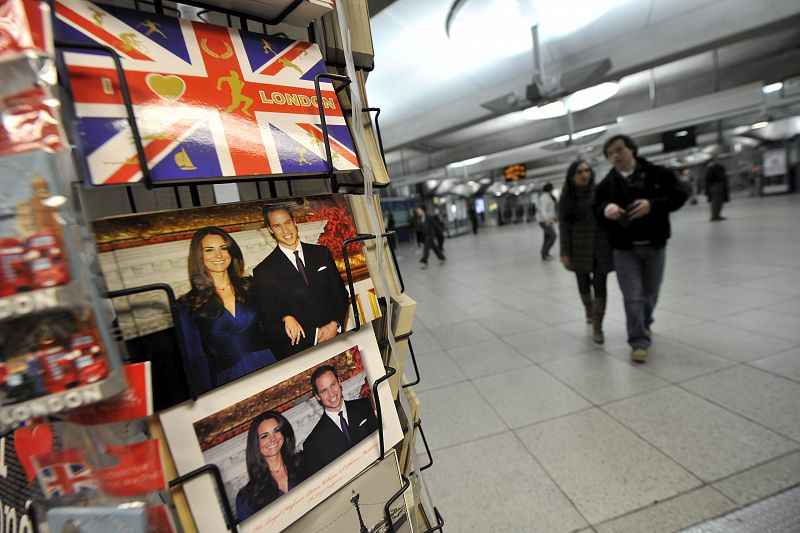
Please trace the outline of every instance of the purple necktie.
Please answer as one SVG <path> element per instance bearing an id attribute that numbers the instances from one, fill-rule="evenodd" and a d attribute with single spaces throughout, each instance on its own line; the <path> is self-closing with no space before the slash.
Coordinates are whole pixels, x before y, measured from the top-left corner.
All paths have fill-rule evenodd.
<path id="1" fill-rule="evenodd" d="M 299 251 L 295 250 L 294 253 L 296 261 L 296 265 L 298 270 L 302 276 L 308 286 L 308 281 L 306 272 L 304 264 L 301 258 L 300 259 Z"/>
<path id="2" fill-rule="evenodd" d="M 347 439 L 351 443 L 351 439 L 349 431 L 349 427 L 347 422 L 344 416 L 343 411 L 340 411 L 339 413 L 341 429 L 344 435 Z"/>

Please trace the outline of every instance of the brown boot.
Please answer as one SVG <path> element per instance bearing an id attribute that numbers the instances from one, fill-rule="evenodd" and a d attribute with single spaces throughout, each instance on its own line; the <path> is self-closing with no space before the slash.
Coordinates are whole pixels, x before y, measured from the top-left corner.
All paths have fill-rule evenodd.
<path id="1" fill-rule="evenodd" d="M 591 324 L 593 317 L 593 302 L 591 294 L 581 294 L 581 299 L 585 308 L 586 320 L 587 324 Z"/>
<path id="2" fill-rule="evenodd" d="M 606 305 L 606 298 L 595 298 L 592 313 L 593 335 L 593 339 L 596 344 L 604 344 L 604 334 L 602 328 L 602 323 L 604 318 Z"/>

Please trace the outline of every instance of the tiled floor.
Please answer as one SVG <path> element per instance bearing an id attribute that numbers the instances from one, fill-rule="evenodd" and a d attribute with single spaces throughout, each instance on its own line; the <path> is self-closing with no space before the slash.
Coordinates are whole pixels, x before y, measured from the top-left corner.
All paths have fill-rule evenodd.
<path id="1" fill-rule="evenodd" d="M 688 206 L 673 216 L 673 238 L 669 243 L 666 276 L 656 314 L 653 349 L 647 364 L 630 363 L 621 297 L 614 275 L 610 277 L 605 347 L 592 344 L 573 277 L 556 262 L 540 261 L 541 229 L 533 224 L 492 228 L 446 241 L 447 262 L 440 266 L 433 257 L 428 270 L 419 269 L 419 252 L 407 244 L 398 250 L 407 293 L 419 302 L 412 340 L 422 379 L 416 389 L 422 404 L 421 416 L 435 461 L 425 477 L 450 533 L 473 532 L 676 531 L 800 484 L 800 195 L 765 198 L 738 198 L 724 208 L 728 221 L 710 224 L 706 205 Z"/>

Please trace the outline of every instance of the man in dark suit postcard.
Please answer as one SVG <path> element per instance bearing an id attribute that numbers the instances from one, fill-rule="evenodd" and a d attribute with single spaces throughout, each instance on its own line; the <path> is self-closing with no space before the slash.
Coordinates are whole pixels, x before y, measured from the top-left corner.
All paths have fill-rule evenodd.
<path id="1" fill-rule="evenodd" d="M 303 444 L 303 452 L 309 475 L 318 471 L 333 461 L 377 429 L 378 425 L 370 400 L 366 398 L 344 401 L 342 394 L 342 389 L 336 369 L 329 365 L 323 365 L 316 369 L 311 376 L 312 389 L 317 399 L 324 408 L 324 412 L 316 425 Z"/>
<path id="2" fill-rule="evenodd" d="M 265 208 L 265 219 L 269 231 L 279 245 L 254 269 L 254 278 L 261 307 L 262 325 L 271 338 L 276 339 L 277 346 L 269 346 L 279 358 L 284 358 L 332 338 L 343 331 L 347 312 L 348 296 L 330 250 L 324 246 L 301 242 L 294 217 L 290 211 L 284 207 Z"/>

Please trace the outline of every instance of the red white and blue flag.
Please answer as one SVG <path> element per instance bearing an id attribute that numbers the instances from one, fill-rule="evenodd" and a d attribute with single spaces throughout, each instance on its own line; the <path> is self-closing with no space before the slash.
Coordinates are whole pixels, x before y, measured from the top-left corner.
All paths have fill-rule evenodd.
<path id="1" fill-rule="evenodd" d="M 37 466 L 37 479 L 46 498 L 60 497 L 81 492 L 88 492 L 97 490 L 99 486 L 98 480 L 90 466 L 86 465 L 81 453 L 76 449 L 73 448 L 36 457 Z"/>
<path id="2" fill-rule="evenodd" d="M 153 181 L 181 181 L 214 178 L 321 172 L 327 170 L 319 110 L 313 82 L 315 74 L 327 72 L 316 44 L 262 35 L 219 26 L 75 0 L 56 0 L 57 34 L 61 39 L 103 45 L 114 49 L 121 58 Z M 82 149 L 92 185 L 138 182 L 142 177 L 113 62 L 106 54 L 82 51 L 65 51 L 64 56 L 69 70 Z M 335 171 L 358 169 L 358 161 L 350 134 L 332 84 L 322 81 L 322 97 Z"/>

